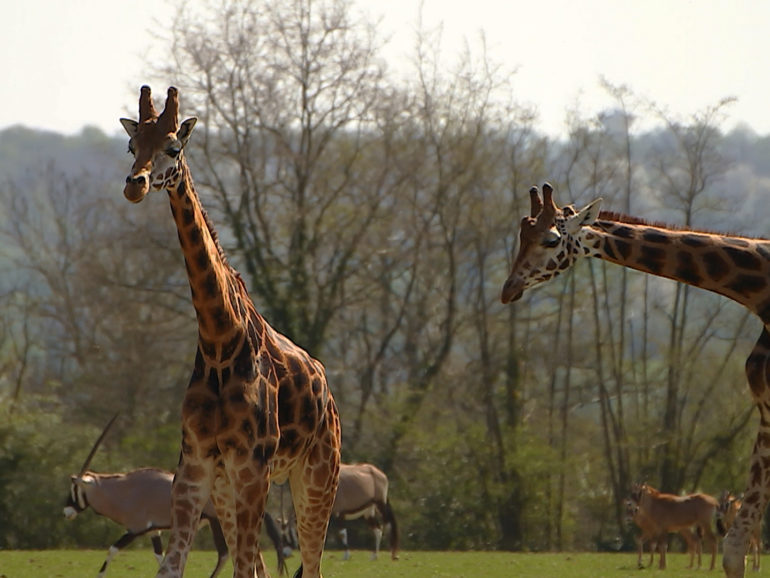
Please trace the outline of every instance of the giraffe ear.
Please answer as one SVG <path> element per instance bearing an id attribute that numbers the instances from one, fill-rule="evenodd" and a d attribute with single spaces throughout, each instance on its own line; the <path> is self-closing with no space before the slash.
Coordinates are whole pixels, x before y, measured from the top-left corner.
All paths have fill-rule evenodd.
<path id="1" fill-rule="evenodd" d="M 575 234 L 584 226 L 593 224 L 599 216 L 602 199 L 600 198 L 595 200 L 575 214 L 569 217 L 565 223 L 567 232 L 571 234 Z"/>
<path id="2" fill-rule="evenodd" d="M 181 126 L 177 132 L 177 138 L 181 143 L 182 147 L 184 147 L 189 139 L 193 129 L 197 121 L 197 117 L 191 117 L 182 122 Z"/>
<path id="3" fill-rule="evenodd" d="M 120 121 L 121 124 L 124 128 L 130 138 L 134 138 L 136 134 L 138 127 L 138 122 L 130 119 L 125 118 L 121 118 Z"/>

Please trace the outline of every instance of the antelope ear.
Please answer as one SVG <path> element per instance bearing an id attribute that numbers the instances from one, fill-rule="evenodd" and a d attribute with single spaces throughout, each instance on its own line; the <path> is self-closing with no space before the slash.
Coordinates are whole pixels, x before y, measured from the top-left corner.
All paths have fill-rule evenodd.
<path id="1" fill-rule="evenodd" d="M 130 119 L 125 118 L 121 118 L 120 121 L 121 124 L 124 128 L 130 138 L 134 138 L 136 134 L 138 127 L 138 122 Z"/>
<path id="2" fill-rule="evenodd" d="M 197 121 L 197 117 L 191 117 L 182 122 L 181 126 L 177 132 L 177 138 L 181 143 L 183 148 L 189 139 L 193 129 Z"/>
<path id="3" fill-rule="evenodd" d="M 595 200 L 575 214 L 569 217 L 565 223 L 567 232 L 571 234 L 577 233 L 582 227 L 593 224 L 599 216 L 601 206 L 602 198 L 600 198 Z"/>

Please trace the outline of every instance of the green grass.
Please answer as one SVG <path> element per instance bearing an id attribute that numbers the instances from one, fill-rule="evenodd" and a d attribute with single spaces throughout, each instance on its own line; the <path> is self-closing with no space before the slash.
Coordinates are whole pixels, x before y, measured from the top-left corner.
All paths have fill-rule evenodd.
<path id="1" fill-rule="evenodd" d="M 368 551 L 355 551 L 350 561 L 343 561 L 339 551 L 326 551 L 322 568 L 325 578 L 352 578 L 365 577 L 380 578 L 423 577 L 452 578 L 499 577 L 542 578 L 659 577 L 674 578 L 700 576 L 721 576 L 721 554 L 718 558 L 715 571 L 710 573 L 687 569 L 688 558 L 685 554 L 673 553 L 668 554 L 668 569 L 663 571 L 656 568 L 636 569 L 636 553 L 557 553 L 535 554 L 492 552 L 402 552 L 399 561 L 392 562 L 385 551 L 377 561 L 370 561 Z M 72 578 L 95 577 L 107 551 L 83 550 L 53 550 L 49 551 L 0 551 L 0 578 Z M 153 577 L 158 568 L 155 559 L 149 550 L 130 550 L 119 554 L 110 565 L 106 578 Z M 185 574 L 186 578 L 208 577 L 217 557 L 214 552 L 192 551 Z M 274 552 L 269 552 L 264 556 L 273 577 L 277 578 Z M 767 560 L 761 573 L 747 573 L 747 576 L 770 576 L 770 560 Z M 296 555 L 288 560 L 291 573 L 298 567 L 299 560 Z M 229 561 L 219 577 L 226 578 L 232 574 Z M 708 565 L 710 556 L 703 560 Z"/>

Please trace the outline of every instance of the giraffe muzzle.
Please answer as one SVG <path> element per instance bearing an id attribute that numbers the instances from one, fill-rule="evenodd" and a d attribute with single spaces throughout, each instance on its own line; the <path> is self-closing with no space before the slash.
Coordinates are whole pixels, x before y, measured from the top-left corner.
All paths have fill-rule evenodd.
<path id="1" fill-rule="evenodd" d="M 140 174 L 135 176 L 130 175 L 126 177 L 126 184 L 124 190 L 124 197 L 133 203 L 138 203 L 144 198 L 149 191 L 149 180 L 145 174 Z"/>
<path id="2" fill-rule="evenodd" d="M 502 303 L 505 304 L 516 301 L 522 297 L 523 293 L 523 280 L 519 278 L 510 277 L 505 283 L 502 291 L 501 298 Z"/>

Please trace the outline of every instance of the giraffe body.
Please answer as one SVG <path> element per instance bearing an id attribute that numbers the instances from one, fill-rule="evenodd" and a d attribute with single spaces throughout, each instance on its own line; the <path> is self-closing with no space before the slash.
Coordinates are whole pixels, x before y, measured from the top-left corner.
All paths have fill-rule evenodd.
<path id="1" fill-rule="evenodd" d="M 746 307 L 762 320 L 764 328 L 746 363 L 746 372 L 752 396 L 760 414 L 760 424 L 751 459 L 750 473 L 743 505 L 725 540 L 723 566 L 729 578 L 744 576 L 745 556 L 751 536 L 759 525 L 770 494 L 770 240 L 686 230 L 599 210 L 601 198 L 579 211 L 570 206 L 558 208 L 552 198 L 553 188 L 545 184 L 541 201 L 537 187 L 531 188 L 531 214 L 521 221 L 519 251 L 503 288 L 501 298 L 504 304 L 518 300 L 525 290 L 551 279 L 572 266 L 582 257 L 591 256 L 644 272 L 682 282 L 726 296 Z"/>
<path id="2" fill-rule="evenodd" d="M 130 137 L 129 148 L 136 158 L 123 193 L 132 202 L 140 202 L 151 188 L 167 190 L 185 262 L 198 323 L 198 343 L 192 376 L 182 405 L 182 443 L 180 460 L 172 491 L 172 529 L 167 553 L 159 572 L 158 577 L 181 577 L 202 506 L 212 498 L 232 555 L 235 577 L 269 576 L 258 547 L 258 539 L 270 483 L 289 480 L 295 505 L 302 560 L 301 576 L 320 576 L 320 562 L 328 522 L 337 487 L 340 456 L 340 424 L 336 405 L 329 389 L 322 364 L 271 327 L 256 310 L 238 273 L 229 265 L 196 192 L 183 152 L 196 121 L 193 117 L 178 124 L 178 91 L 170 87 L 164 111 L 158 116 L 153 106 L 149 87 L 142 87 L 139 106 L 139 121 L 120 120 Z"/>

